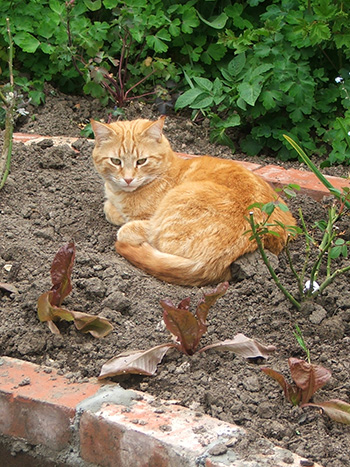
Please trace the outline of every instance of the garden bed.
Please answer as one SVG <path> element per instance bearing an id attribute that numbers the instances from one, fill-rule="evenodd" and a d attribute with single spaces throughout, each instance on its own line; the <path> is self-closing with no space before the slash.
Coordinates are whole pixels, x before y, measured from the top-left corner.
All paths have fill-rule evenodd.
<path id="1" fill-rule="evenodd" d="M 54 146 L 49 138 L 34 145 L 15 144 L 10 178 L 0 194 L 0 282 L 12 283 L 19 292 L 15 294 L 1 293 L 0 354 L 18 358 L 56 368 L 74 381 L 84 381 L 87 377 L 97 376 L 104 362 L 124 350 L 143 349 L 169 341 L 169 335 L 162 324 L 162 313 L 159 300 L 169 297 L 174 303 L 189 296 L 194 304 L 202 294 L 201 288 L 175 286 L 163 283 L 135 268 L 114 252 L 116 228 L 106 221 L 103 214 L 103 185 L 93 168 L 91 157 L 92 143 L 86 139 L 78 139 L 73 149 L 66 145 Z M 212 351 L 190 357 L 169 350 L 154 377 L 126 376 L 118 380 L 124 388 L 141 390 L 160 398 L 175 400 L 186 407 L 247 428 L 254 438 L 258 434 L 309 459 L 313 459 L 326 467 L 349 466 L 350 431 L 348 426 L 335 423 L 315 409 L 293 407 L 285 401 L 280 387 L 260 371 L 259 365 L 248 362 L 229 353 Z M 259 264 L 245 280 L 231 284 L 227 292 L 210 311 L 208 333 L 203 339 L 203 344 L 231 338 L 240 332 L 265 344 L 276 345 L 277 351 L 265 364 L 287 375 L 287 359 L 291 356 L 305 358 L 293 335 L 294 325 L 298 324 L 310 349 L 312 362 L 321 364 L 332 371 L 333 376 L 330 382 L 316 394 L 315 400 L 342 399 L 349 402 L 350 396 L 349 362 L 350 332 L 350 307 L 349 274 L 339 277 L 317 301 L 317 307 L 306 307 L 298 313 L 278 290 L 263 263 Z M 56 250 L 71 239 L 75 240 L 77 252 L 73 275 L 73 292 L 63 303 L 67 308 L 104 316 L 114 324 L 114 332 L 102 340 L 80 333 L 72 324 L 60 323 L 61 336 L 53 335 L 45 324 L 39 322 L 36 311 L 38 296 L 51 287 L 49 271 Z M 93 101 L 50 93 L 45 107 L 32 110 L 28 118 L 17 125 L 16 131 L 31 132 L 51 136 L 58 135 L 79 136 L 79 125 L 89 119 L 106 117 L 106 111 Z M 252 160 L 241 155 L 232 155 L 230 149 L 210 144 L 206 122 L 198 127 L 184 117 L 170 115 L 166 123 L 165 132 L 176 151 L 197 154 L 209 153 L 218 157 Z M 319 203 L 306 196 L 299 196 L 289 204 L 294 214 L 301 205 L 307 225 L 311 227 L 315 221 L 326 218 L 326 203 Z M 131 104 L 126 113 L 129 118 L 157 118 L 157 110 L 148 105 Z M 279 277 L 295 291 L 297 286 L 289 272 L 285 256 L 280 255 L 278 269 Z M 303 257 L 303 241 L 300 237 L 291 245 L 292 255 L 297 267 Z M 327 170 L 336 176 L 345 172 L 340 168 Z M 256 163 L 271 163 L 272 158 L 261 158 Z M 300 168 L 299 163 L 285 165 Z"/>

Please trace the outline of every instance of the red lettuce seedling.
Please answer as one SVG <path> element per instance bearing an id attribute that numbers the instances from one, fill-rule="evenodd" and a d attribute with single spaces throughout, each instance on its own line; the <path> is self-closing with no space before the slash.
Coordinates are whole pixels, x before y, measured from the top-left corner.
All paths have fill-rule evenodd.
<path id="1" fill-rule="evenodd" d="M 71 277 L 75 256 L 75 247 L 74 242 L 70 242 L 59 249 L 55 256 L 50 270 L 51 276 L 52 286 L 51 290 L 42 294 L 38 300 L 38 315 L 41 322 L 47 321 L 50 331 L 56 334 L 60 334 L 60 331 L 54 323 L 54 321 L 61 320 L 73 321 L 77 329 L 85 333 L 88 332 L 95 337 L 104 337 L 112 331 L 113 327 L 107 319 L 80 312 L 68 310 L 61 307 L 62 301 L 68 296 L 72 289 L 71 281 Z"/>
<path id="2" fill-rule="evenodd" d="M 316 391 L 323 386 L 331 378 L 331 372 L 327 369 L 321 366 L 312 364 L 300 359 L 292 357 L 288 359 L 288 363 L 292 378 L 295 384 L 293 386 L 287 382 L 283 375 L 272 369 L 264 367 L 262 371 L 277 381 L 281 386 L 283 388 L 286 399 L 294 405 L 301 405 L 308 402 Z"/>
<path id="3" fill-rule="evenodd" d="M 262 371 L 277 381 L 283 389 L 286 399 L 294 405 L 300 405 L 301 407 L 312 406 L 322 408 L 327 415 L 334 420 L 343 423 L 350 424 L 350 405 L 344 401 L 338 400 L 331 400 L 318 403 L 309 403 L 310 400 L 317 390 L 324 386 L 331 377 L 331 372 L 327 369 L 321 366 L 309 363 L 303 360 L 295 358 L 289 358 L 288 362 L 291 374 L 294 384 L 292 385 L 287 382 L 283 375 L 276 371 L 266 367 L 262 368 Z"/>
<path id="4" fill-rule="evenodd" d="M 265 346 L 241 334 L 237 334 L 234 339 L 212 344 L 197 350 L 201 337 L 207 332 L 207 324 L 206 320 L 210 307 L 214 305 L 217 300 L 226 293 L 229 284 L 226 282 L 218 285 L 214 291 L 205 294 L 198 304 L 195 315 L 190 312 L 190 298 L 183 299 L 177 307 L 169 300 L 160 301 L 163 308 L 163 319 L 167 328 L 175 338 L 175 342 L 166 343 L 147 350 L 139 350 L 124 352 L 111 359 L 104 364 L 99 375 L 99 379 L 124 374 L 132 373 L 146 375 L 154 375 L 158 365 L 170 348 L 174 348 L 189 356 L 210 349 L 228 350 L 246 358 L 267 358 L 269 354 L 275 350 L 275 346 Z"/>

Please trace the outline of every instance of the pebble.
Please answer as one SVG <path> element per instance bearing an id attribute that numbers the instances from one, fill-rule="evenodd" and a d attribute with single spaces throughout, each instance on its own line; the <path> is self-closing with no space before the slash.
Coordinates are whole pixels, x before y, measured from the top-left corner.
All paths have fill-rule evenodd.
<path id="1" fill-rule="evenodd" d="M 209 449 L 208 453 L 211 455 L 216 456 L 222 455 L 226 453 L 228 450 L 227 446 L 225 444 L 221 443 L 219 444 L 218 444 Z"/>

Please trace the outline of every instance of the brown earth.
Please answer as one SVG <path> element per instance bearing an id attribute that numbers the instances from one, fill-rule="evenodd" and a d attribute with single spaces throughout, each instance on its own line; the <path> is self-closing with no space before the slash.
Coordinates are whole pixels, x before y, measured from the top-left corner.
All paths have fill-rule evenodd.
<path id="1" fill-rule="evenodd" d="M 93 168 L 91 158 L 92 142 L 81 138 L 74 146 L 76 151 L 65 145 L 54 147 L 49 137 L 45 141 L 32 146 L 14 144 L 11 176 L 0 195 L 0 281 L 14 285 L 19 292 L 10 294 L 0 290 L 0 354 L 57 368 L 74 380 L 80 381 L 98 375 L 103 363 L 120 352 L 132 349 L 144 349 L 169 341 L 170 336 L 162 324 L 162 313 L 159 300 L 169 298 L 176 302 L 190 295 L 194 305 L 203 292 L 200 288 L 175 286 L 161 282 L 130 265 L 113 251 L 116 228 L 106 221 L 103 214 L 103 185 Z M 146 391 L 162 399 L 173 399 L 198 411 L 247 428 L 252 435 L 237 447 L 248 456 L 264 438 L 328 467 L 344 467 L 350 464 L 350 427 L 334 422 L 316 409 L 294 407 L 285 401 L 280 387 L 261 372 L 259 364 L 248 362 L 227 352 L 209 352 L 188 357 L 170 350 L 153 377 L 124 377 L 120 382 L 123 387 Z M 231 284 L 225 296 L 219 300 L 208 316 L 208 333 L 203 338 L 203 344 L 231 338 L 239 331 L 263 343 L 277 345 L 277 351 L 265 364 L 288 376 L 287 359 L 291 356 L 306 358 L 293 335 L 295 323 L 299 325 L 310 350 L 313 363 L 321 364 L 332 371 L 332 380 L 314 396 L 315 402 L 335 398 L 350 402 L 349 364 L 350 332 L 350 306 L 349 273 L 340 277 L 326 289 L 315 305 L 309 304 L 300 312 L 293 308 L 277 288 L 260 259 L 256 264 L 246 270 L 247 278 Z M 75 239 L 77 252 L 73 276 L 73 293 L 63 302 L 67 308 L 102 315 L 114 324 L 114 332 L 102 340 L 78 332 L 72 324 L 60 323 L 61 336 L 53 335 L 45 324 L 39 322 L 36 311 L 36 303 L 39 295 L 51 288 L 49 270 L 56 251 L 71 239 Z M 79 124 L 86 123 L 89 118 L 106 118 L 106 112 L 96 101 L 64 96 L 51 90 L 43 107 L 30 109 L 30 115 L 17 123 L 16 131 L 33 132 L 45 135 L 63 135 L 80 136 Z M 199 126 L 183 116 L 169 115 L 164 130 L 176 151 L 250 160 L 223 147 L 210 144 L 206 122 Z M 326 216 L 326 204 L 320 204 L 305 196 L 299 196 L 289 204 L 294 214 L 300 206 L 309 227 Z M 126 118 L 157 117 L 157 108 L 137 103 L 126 109 Z M 280 278 L 296 294 L 296 285 L 283 253 L 276 268 Z M 300 269 L 304 248 L 303 238 L 298 238 L 291 248 L 296 267 Z M 274 159 L 262 157 L 258 163 L 277 163 Z M 344 168 L 328 169 L 328 173 L 343 174 Z M 340 228 L 347 228 L 349 221 L 347 217 Z M 300 168 L 300 163 L 285 164 Z M 344 259 L 335 266 L 347 263 Z"/>

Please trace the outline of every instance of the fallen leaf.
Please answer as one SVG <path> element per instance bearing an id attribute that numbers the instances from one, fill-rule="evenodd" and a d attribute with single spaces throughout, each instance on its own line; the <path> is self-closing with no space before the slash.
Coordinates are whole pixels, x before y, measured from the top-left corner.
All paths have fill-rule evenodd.
<path id="1" fill-rule="evenodd" d="M 125 374 L 138 374 L 151 376 L 155 374 L 158 363 L 160 363 L 166 353 L 170 348 L 174 347 L 174 343 L 167 343 L 152 348 L 145 351 L 143 350 L 139 350 L 124 352 L 109 360 L 103 365 L 98 379 L 102 379 L 108 377 Z"/>

